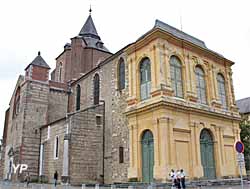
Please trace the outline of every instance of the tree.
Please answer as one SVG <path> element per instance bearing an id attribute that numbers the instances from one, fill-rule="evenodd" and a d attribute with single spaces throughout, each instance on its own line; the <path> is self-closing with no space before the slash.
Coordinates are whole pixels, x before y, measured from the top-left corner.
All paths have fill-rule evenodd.
<path id="1" fill-rule="evenodd" d="M 240 127 L 241 131 L 240 136 L 245 148 L 244 147 L 244 152 L 245 160 L 246 170 L 250 170 L 250 122 L 248 122 L 244 121 L 240 123 Z"/>

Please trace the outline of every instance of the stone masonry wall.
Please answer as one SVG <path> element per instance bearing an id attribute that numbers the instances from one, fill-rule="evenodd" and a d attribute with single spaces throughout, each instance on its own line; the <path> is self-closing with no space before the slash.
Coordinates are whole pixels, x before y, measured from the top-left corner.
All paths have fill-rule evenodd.
<path id="1" fill-rule="evenodd" d="M 24 115 L 24 119 L 22 137 L 22 145 L 20 155 L 21 162 L 29 165 L 28 170 L 31 176 L 31 178 L 37 180 L 38 173 L 39 157 L 40 135 L 39 128 L 47 123 L 48 99 L 49 88 L 48 84 L 40 82 L 31 81 L 27 81 L 25 85 L 25 94 Z"/>
<path id="2" fill-rule="evenodd" d="M 127 81 L 127 75 L 126 78 L 126 88 L 121 91 L 118 90 L 117 69 L 117 64 L 119 59 L 122 55 L 120 54 L 108 63 L 100 66 L 87 75 L 83 77 L 72 85 L 72 93 L 70 98 L 71 106 L 70 108 L 73 112 L 75 109 L 76 97 L 76 86 L 79 84 L 81 87 L 81 109 L 93 106 L 93 79 L 95 74 L 99 74 L 100 80 L 100 103 L 105 102 L 105 163 L 105 173 L 104 175 L 105 183 L 122 182 L 127 182 L 127 171 L 129 159 L 128 138 L 128 131 L 126 118 L 124 112 L 126 107 L 127 89 L 128 82 Z M 124 147 L 124 163 L 119 163 L 119 147 Z M 126 67 L 127 67 L 126 59 L 124 58 Z"/>
<path id="3" fill-rule="evenodd" d="M 112 129 L 112 182 L 128 182 L 127 170 L 129 166 L 129 133 L 127 123 L 128 125 L 127 119 L 124 113 L 127 106 L 126 100 L 128 96 L 128 65 L 126 59 L 126 54 L 122 54 L 116 58 L 112 63 L 112 86 L 114 86 L 114 90 L 112 92 L 112 101 L 113 99 L 112 108 L 112 116 L 113 120 Z M 125 87 L 123 90 L 119 90 L 118 83 L 119 82 L 118 69 L 119 69 L 118 64 L 120 58 L 123 58 L 125 65 Z M 124 161 L 123 163 L 119 162 L 119 148 L 122 147 L 124 151 L 123 157 Z"/>
<path id="4" fill-rule="evenodd" d="M 58 173 L 58 181 L 61 182 L 62 169 L 63 161 L 63 148 L 64 136 L 66 132 L 66 127 L 65 118 L 61 120 L 56 122 L 46 127 L 43 127 L 41 131 L 41 143 L 44 144 L 43 168 L 43 170 L 42 174 L 45 176 L 45 182 L 46 180 L 50 183 L 54 182 L 53 181 L 53 176 L 56 170 Z M 57 135 L 59 138 L 59 153 L 58 158 L 55 158 L 54 155 L 55 141 Z M 48 136 L 48 127 L 50 127 L 50 133 Z"/>
<path id="5" fill-rule="evenodd" d="M 69 122 L 71 132 L 70 137 L 70 147 L 69 151 L 70 155 L 70 178 L 71 184 L 94 183 L 101 183 L 103 180 L 103 118 L 103 113 L 104 107 L 101 105 L 97 105 L 80 111 L 74 114 L 69 117 Z M 96 120 L 96 116 L 99 116 L 101 122 L 97 124 Z"/>
<path id="6" fill-rule="evenodd" d="M 55 121 L 65 116 L 66 116 L 68 104 L 68 96 L 67 91 L 56 89 L 50 88 L 50 90 L 48 102 L 48 123 L 54 122 Z"/>
<path id="7" fill-rule="evenodd" d="M 9 172 L 9 165 L 11 160 L 15 163 L 20 162 L 20 151 L 22 140 L 23 121 L 24 113 L 24 108 L 23 106 L 25 102 L 25 87 L 23 87 L 24 78 L 23 76 L 19 76 L 16 86 L 10 101 L 10 105 L 8 119 L 7 117 L 6 123 L 8 127 L 6 131 L 7 138 L 5 139 L 5 143 L 4 150 L 5 154 L 3 156 L 4 160 L 3 173 L 3 178 L 6 179 Z M 16 92 L 19 86 L 20 88 L 20 101 L 18 113 L 14 116 L 14 104 Z M 9 176 L 9 179 L 16 180 L 18 179 L 17 175 L 11 174 L 11 179 Z M 11 149 L 13 149 L 13 156 L 10 157 L 8 154 Z"/>

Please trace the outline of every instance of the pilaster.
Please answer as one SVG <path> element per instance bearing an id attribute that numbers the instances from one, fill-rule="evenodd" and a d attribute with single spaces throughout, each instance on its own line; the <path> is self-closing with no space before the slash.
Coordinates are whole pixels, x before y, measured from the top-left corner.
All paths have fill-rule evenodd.
<path id="1" fill-rule="evenodd" d="M 161 177 L 160 166 L 161 162 L 160 155 L 160 143 L 161 139 L 158 137 L 160 137 L 159 132 L 159 128 L 158 121 L 156 118 L 153 122 L 154 136 L 154 179 L 159 180 Z"/>
<path id="2" fill-rule="evenodd" d="M 139 142 L 137 138 L 138 134 L 138 132 L 137 125 L 131 124 L 129 126 L 129 138 L 130 152 L 129 157 L 130 155 L 130 162 L 128 170 L 128 178 L 139 178 L 139 174 L 138 172 L 139 168 L 138 163 L 139 165 L 138 154 L 138 148 Z"/>
<path id="3" fill-rule="evenodd" d="M 170 153 L 168 143 L 169 139 L 168 138 L 168 124 L 169 118 L 165 117 L 162 117 L 158 119 L 159 138 L 159 142 L 160 160 L 160 165 L 159 169 L 161 177 L 162 178 L 167 178 L 169 177 L 168 174 L 170 171 L 171 167 L 169 166 L 170 162 L 169 163 L 169 158 L 168 158 Z"/>
<path id="4" fill-rule="evenodd" d="M 189 56 L 188 58 L 188 62 L 187 66 L 188 68 L 189 82 L 188 87 L 189 85 L 187 92 L 187 99 L 192 102 L 197 102 L 196 87 L 196 86 L 195 69 L 194 71 L 195 63 L 195 58 L 192 58 L 192 60 Z"/>
<path id="5" fill-rule="evenodd" d="M 150 56 L 152 57 L 151 64 L 151 92 L 155 91 L 157 88 L 157 78 L 158 74 L 156 77 L 157 69 L 158 66 L 157 65 L 159 57 L 157 56 L 156 55 L 156 47 L 154 44 L 151 48 L 150 46 Z"/>
<path id="6" fill-rule="evenodd" d="M 169 149 L 170 153 L 168 155 L 169 160 L 171 168 L 172 166 L 173 168 L 176 164 L 176 160 L 173 155 L 174 153 L 175 155 L 175 145 L 174 136 L 173 129 L 174 125 L 173 125 L 174 123 L 173 122 L 174 120 L 170 118 L 168 120 L 168 145 L 169 145 L 168 147 L 170 150 Z"/>
<path id="7" fill-rule="evenodd" d="M 215 156 L 216 168 L 216 174 L 217 178 L 223 176 L 222 154 L 222 147 L 221 140 L 220 131 L 220 127 L 215 125 L 213 125 L 215 130 L 215 137 L 216 137 L 214 149 L 215 149 L 215 154 L 216 158 Z"/>
<path id="8" fill-rule="evenodd" d="M 193 164 L 192 165 L 193 169 L 192 169 L 190 177 L 194 177 L 199 178 L 203 176 L 203 168 L 201 163 L 200 150 L 200 139 L 198 125 L 196 122 L 190 122 L 191 136 L 191 148 Z"/>
<path id="9" fill-rule="evenodd" d="M 63 172 L 61 178 L 63 183 L 67 183 L 68 185 L 69 181 L 69 142 L 70 138 L 69 134 L 65 134 L 64 138 L 64 142 L 63 157 L 63 170 L 62 168 Z"/>

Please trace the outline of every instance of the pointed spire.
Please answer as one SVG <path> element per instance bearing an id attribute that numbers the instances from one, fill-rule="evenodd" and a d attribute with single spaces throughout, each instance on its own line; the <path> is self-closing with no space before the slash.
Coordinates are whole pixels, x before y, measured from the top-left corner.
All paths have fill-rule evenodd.
<path id="1" fill-rule="evenodd" d="M 92 19 L 91 14 L 92 10 L 90 5 L 89 14 L 89 15 L 86 21 L 79 34 L 80 36 L 87 37 L 91 37 L 93 38 L 100 39 L 100 38 L 95 27 L 94 23 Z"/>
<path id="2" fill-rule="evenodd" d="M 92 10 L 90 4 L 89 15 L 79 34 L 77 37 L 79 38 L 79 37 L 83 39 L 87 47 L 89 47 L 102 50 L 103 51 L 109 52 L 109 50 L 105 47 L 103 42 L 101 40 L 100 36 L 98 34 L 91 16 Z"/>

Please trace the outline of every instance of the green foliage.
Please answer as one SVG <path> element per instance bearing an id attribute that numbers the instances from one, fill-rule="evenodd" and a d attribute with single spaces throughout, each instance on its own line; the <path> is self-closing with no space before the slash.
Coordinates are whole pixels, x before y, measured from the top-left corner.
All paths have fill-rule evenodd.
<path id="1" fill-rule="evenodd" d="M 243 143 L 245 148 L 244 149 L 244 154 L 245 158 L 246 168 L 248 171 L 250 168 L 250 122 L 247 122 L 245 121 L 240 124 L 241 132 L 240 134 L 241 140 Z"/>

